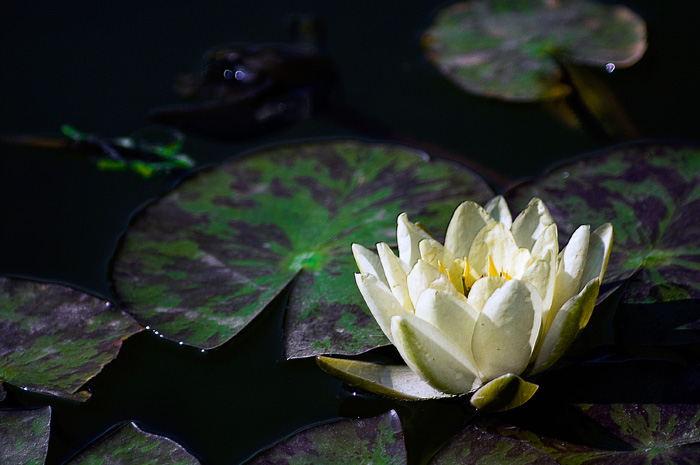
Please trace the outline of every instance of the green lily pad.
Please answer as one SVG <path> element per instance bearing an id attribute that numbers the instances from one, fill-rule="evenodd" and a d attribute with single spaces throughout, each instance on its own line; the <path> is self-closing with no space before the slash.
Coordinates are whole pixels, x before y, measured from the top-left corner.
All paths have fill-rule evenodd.
<path id="1" fill-rule="evenodd" d="M 47 455 L 49 438 L 51 411 L 50 406 L 38 409 L 26 410 L 0 411 L 0 463 L 7 465 L 40 465 L 44 463 Z"/>
<path id="2" fill-rule="evenodd" d="M 430 465 L 479 463 L 524 465 L 533 464 L 594 465 L 632 463 L 636 464 L 655 463 L 699 463 L 700 457 L 700 405 L 660 404 L 613 404 L 609 405 L 582 405 L 578 407 L 605 430 L 623 441 L 617 449 L 578 444 L 528 431 L 513 425 L 500 423 L 493 417 L 483 419 L 467 427 L 457 436 L 436 457 Z"/>
<path id="3" fill-rule="evenodd" d="M 29 390 L 77 400 L 86 400 L 90 394 L 79 389 L 117 356 L 122 340 L 142 329 L 129 315 L 115 308 L 108 302 L 67 287 L 12 278 L 0 278 L 0 380 Z"/>
<path id="4" fill-rule="evenodd" d="M 509 203 L 516 210 L 525 206 L 532 196 L 540 197 L 547 205 L 559 228 L 559 236 L 563 245 L 578 224 L 599 225 L 609 221 L 614 227 L 613 245 L 604 283 L 618 283 L 630 279 L 624 299 L 629 303 L 648 303 L 700 298 L 700 164 L 700 148 L 694 146 L 635 144 L 610 149 L 597 156 L 583 159 L 555 168 L 543 176 L 516 188 L 508 195 Z"/>
<path id="5" fill-rule="evenodd" d="M 370 246 L 380 241 L 395 242 L 397 215 L 406 210 L 413 218 L 434 226 L 436 234 L 443 232 L 455 206 L 467 198 L 484 203 L 494 194 L 483 180 L 454 164 L 429 160 L 425 154 L 402 146 L 351 141 L 332 141 L 277 147 L 257 152 L 195 175 L 141 213 L 129 229 L 114 262 L 113 278 L 117 292 L 133 315 L 168 338 L 205 348 L 216 347 L 231 338 L 255 317 L 296 276 L 297 280 L 289 299 L 286 321 L 286 351 L 289 358 L 332 353 L 354 354 L 388 343 L 366 307 L 352 277 L 357 270 L 351 251 L 353 241 Z"/>
<path id="6" fill-rule="evenodd" d="M 177 443 L 167 438 L 142 431 L 133 422 L 124 425 L 107 437 L 92 444 L 70 461 L 68 465 L 123 465 L 132 464 L 155 465 L 165 464 L 172 465 L 197 465 L 201 463 Z"/>
<path id="7" fill-rule="evenodd" d="M 361 463 L 395 465 L 407 464 L 407 457 L 401 425 L 398 415 L 392 410 L 382 415 L 372 418 L 341 421 L 308 429 L 258 455 L 250 464 L 255 465 L 275 464 L 280 465 L 307 464 L 357 464 Z"/>
<path id="8" fill-rule="evenodd" d="M 423 43 L 428 59 L 453 82 L 469 92 L 481 95 L 516 101 L 532 101 L 559 98 L 569 93 L 571 89 L 561 81 L 563 73 L 557 61 L 562 61 L 603 67 L 610 63 L 620 66 L 629 66 L 640 59 L 646 48 L 646 26 L 641 18 L 626 7 L 585 0 L 474 0 L 452 4 L 441 11 L 432 25 L 424 34 Z"/>

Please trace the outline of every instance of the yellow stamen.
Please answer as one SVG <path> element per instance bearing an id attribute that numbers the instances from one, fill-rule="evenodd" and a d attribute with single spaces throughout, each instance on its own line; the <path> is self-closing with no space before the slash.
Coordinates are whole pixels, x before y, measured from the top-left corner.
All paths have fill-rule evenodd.
<path id="1" fill-rule="evenodd" d="M 439 271 L 443 274 L 448 275 L 448 273 L 440 260 L 438 260 L 438 265 Z"/>
<path id="2" fill-rule="evenodd" d="M 499 276 L 498 270 L 495 266 L 493 261 L 491 255 L 488 256 L 489 263 L 489 267 L 488 271 L 489 277 L 495 277 Z"/>
<path id="3" fill-rule="evenodd" d="M 503 269 L 503 266 L 501 269 L 501 276 L 505 278 L 506 280 L 510 280 L 513 279 L 512 276 L 509 275 L 508 272 Z"/>
<path id="4" fill-rule="evenodd" d="M 465 256 L 464 261 L 464 269 L 462 275 L 462 283 L 464 291 L 464 295 L 466 296 L 471 288 L 473 284 L 474 280 L 470 273 L 470 266 L 467 258 Z"/>

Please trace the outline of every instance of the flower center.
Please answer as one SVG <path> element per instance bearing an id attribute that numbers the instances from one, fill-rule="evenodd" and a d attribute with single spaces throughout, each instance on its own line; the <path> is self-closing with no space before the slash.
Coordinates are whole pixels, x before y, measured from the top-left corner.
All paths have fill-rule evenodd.
<path id="1" fill-rule="evenodd" d="M 502 277 L 508 280 L 513 279 L 511 275 L 502 266 L 499 272 L 494 263 L 490 254 L 488 257 L 488 274 L 479 275 L 470 266 L 467 258 L 455 260 L 447 269 L 438 259 L 438 266 L 439 270 L 454 286 L 457 290 L 467 296 L 475 281 L 484 277 Z"/>

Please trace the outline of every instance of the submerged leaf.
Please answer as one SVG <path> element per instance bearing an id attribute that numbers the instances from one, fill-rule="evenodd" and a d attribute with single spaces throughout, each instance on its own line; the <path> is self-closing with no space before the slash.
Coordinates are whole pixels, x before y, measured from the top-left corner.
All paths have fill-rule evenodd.
<path id="1" fill-rule="evenodd" d="M 297 276 L 289 301 L 286 325 L 287 357 L 299 357 L 329 353 L 358 353 L 386 343 L 386 339 L 364 305 L 353 278 L 356 268 L 351 251 L 352 242 L 371 245 L 378 241 L 390 242 L 395 235 L 396 212 L 404 211 L 436 226 L 436 231 L 443 231 L 454 205 L 468 198 L 483 202 L 493 194 L 485 182 L 468 171 L 453 164 L 428 160 L 424 154 L 406 147 L 350 141 L 334 141 L 269 148 L 229 162 L 216 169 L 201 172 L 146 209 L 130 227 L 115 260 L 113 276 L 117 292 L 135 316 L 169 338 L 209 349 L 224 343 L 255 317 L 275 295 Z"/>
<path id="2" fill-rule="evenodd" d="M 694 146 L 635 144 L 611 149 L 598 156 L 579 160 L 556 168 L 539 178 L 517 187 L 509 193 L 508 200 L 517 206 L 523 206 L 533 195 L 542 198 L 547 204 L 560 229 L 560 237 L 564 240 L 572 233 L 575 226 L 581 223 L 601 224 L 610 221 L 614 227 L 615 240 L 603 284 L 618 284 L 630 278 L 624 301 L 631 303 L 658 302 L 700 298 L 700 160 L 700 148 Z"/>
<path id="3" fill-rule="evenodd" d="M 499 423 L 495 417 L 484 418 L 466 428 L 447 445 L 436 457 L 431 465 L 479 463 L 524 465 L 529 464 L 599 465 L 603 464 L 640 463 L 697 463 L 700 458 L 700 406 L 679 404 L 618 404 L 606 405 L 578 405 L 581 411 L 610 434 L 622 440 L 614 449 L 608 443 L 599 447 L 574 443 L 522 429 L 516 426 Z"/>
<path id="4" fill-rule="evenodd" d="M 373 418 L 342 421 L 312 428 L 302 432 L 262 453 L 249 463 L 253 465 L 263 465 L 272 464 L 281 465 L 304 464 L 353 464 L 366 463 L 392 465 L 402 465 L 408 463 L 402 428 L 397 414 L 393 410 Z"/>
<path id="5" fill-rule="evenodd" d="M 39 465 L 44 463 L 47 455 L 50 429 L 51 407 L 45 407 L 39 409 L 27 410 L 0 411 L 0 463 L 7 465 L 18 464 L 34 464 Z"/>
<path id="6" fill-rule="evenodd" d="M 423 42 L 428 58 L 448 77 L 459 86 L 472 93 L 509 100 L 524 101 L 544 100 L 562 97 L 570 92 L 569 86 L 561 82 L 562 74 L 558 60 L 604 67 L 608 62 L 619 66 L 628 66 L 640 59 L 646 48 L 646 27 L 644 21 L 629 9 L 619 5 L 609 5 L 587 0 L 472 0 L 453 4 L 440 12 L 434 23 L 424 34 Z"/>
<path id="7" fill-rule="evenodd" d="M 63 286 L 10 278 L 0 278 L 0 378 L 8 383 L 34 391 L 85 401 L 90 394 L 79 390 L 83 384 L 98 373 L 108 363 L 116 357 L 123 340 L 141 330 L 139 326 L 131 317 L 102 300 Z"/>
<path id="8" fill-rule="evenodd" d="M 86 449 L 70 460 L 69 465 L 89 465 L 98 463 L 103 465 L 151 464 L 186 465 L 199 465 L 199 461 L 187 452 L 182 446 L 167 438 L 142 431 L 133 422 L 120 427 L 117 431 L 102 439 L 92 444 Z"/>

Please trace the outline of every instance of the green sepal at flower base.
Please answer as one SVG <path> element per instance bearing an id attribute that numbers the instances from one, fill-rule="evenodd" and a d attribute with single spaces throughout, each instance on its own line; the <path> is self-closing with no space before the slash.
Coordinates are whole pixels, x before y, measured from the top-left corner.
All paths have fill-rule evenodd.
<path id="1" fill-rule="evenodd" d="M 537 375 L 555 363 L 573 343 L 586 325 L 592 313 L 609 256 L 613 232 L 610 223 L 592 231 L 589 225 L 580 226 L 572 235 L 566 247 L 559 251 L 557 227 L 544 203 L 535 197 L 514 220 L 504 199 L 498 195 L 483 207 L 472 201 L 463 202 L 456 210 L 448 226 L 444 244 L 435 240 L 418 223 L 412 223 L 405 214 L 399 215 L 397 229 L 398 257 L 385 242 L 377 244 L 377 254 L 356 243 L 351 247 L 360 271 L 355 277 L 358 288 L 379 326 L 396 348 L 414 377 L 405 375 L 406 368 L 391 367 L 377 368 L 369 364 L 324 357 L 318 361 L 322 367 L 350 383 L 383 395 L 405 399 L 436 398 L 435 391 L 425 389 L 424 384 L 446 395 L 462 395 L 474 392 L 473 403 L 478 408 L 498 411 L 516 407 L 530 399 L 538 387 L 519 377 Z"/>

